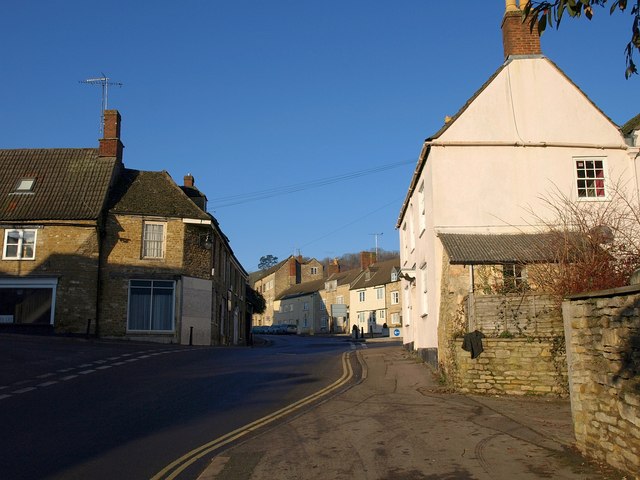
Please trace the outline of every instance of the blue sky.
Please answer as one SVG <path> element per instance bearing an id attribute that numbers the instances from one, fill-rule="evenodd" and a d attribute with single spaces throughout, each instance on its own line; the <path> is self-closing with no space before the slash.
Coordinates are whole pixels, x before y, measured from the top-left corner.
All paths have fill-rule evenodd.
<path id="1" fill-rule="evenodd" d="M 376 233 L 381 249 L 398 250 L 398 234 L 394 226 L 424 139 L 439 130 L 446 115 L 453 115 L 503 62 L 501 28 L 504 0 L 465 2 L 425 0 L 326 0 L 231 0 L 131 1 L 23 0 L 4 3 L 0 26 L 0 148 L 96 147 L 99 136 L 100 88 L 78 82 L 104 73 L 124 86 L 109 90 L 109 107 L 121 111 L 125 166 L 133 169 L 166 170 L 181 185 L 184 174 L 193 173 L 197 185 L 209 198 L 209 209 L 219 221 L 238 259 L 249 272 L 255 270 L 261 255 L 271 254 L 283 259 L 294 252 L 320 259 L 373 248 Z M 542 52 L 556 63 L 615 123 L 621 125 L 639 112 L 640 77 L 624 80 L 624 49 L 630 33 L 630 16 L 598 8 L 593 21 L 564 19 L 560 30 L 546 31 L 542 38 Z"/>

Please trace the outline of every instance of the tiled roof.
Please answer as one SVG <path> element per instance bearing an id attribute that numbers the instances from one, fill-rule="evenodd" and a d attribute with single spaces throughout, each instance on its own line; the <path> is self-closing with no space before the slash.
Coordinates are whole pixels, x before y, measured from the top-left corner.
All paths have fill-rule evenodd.
<path id="1" fill-rule="evenodd" d="M 335 273 L 331 275 L 327 278 L 327 281 L 331 281 L 336 280 L 338 285 L 342 285 L 349 284 L 354 281 L 361 272 L 361 269 L 353 269 L 347 271 Z"/>
<path id="2" fill-rule="evenodd" d="M 391 273 L 394 268 L 400 268 L 400 258 L 394 258 L 392 259 L 375 263 L 369 266 L 357 280 L 351 286 L 352 289 L 360 288 L 364 288 L 391 283 Z M 367 278 L 367 271 L 370 273 L 369 278 Z"/>
<path id="3" fill-rule="evenodd" d="M 212 219 L 208 214 L 196 206 L 190 198 L 183 192 L 166 171 L 155 172 L 126 169 L 121 174 L 110 198 L 110 212 L 117 214 L 150 215 L 166 217 L 189 218 L 205 220 Z"/>
<path id="4" fill-rule="evenodd" d="M 259 280 L 260 280 L 277 271 L 285 265 L 292 256 L 290 256 L 285 259 L 279 262 L 275 265 L 265 270 L 260 270 L 253 272 L 249 275 L 249 281 L 252 285 Z"/>
<path id="5" fill-rule="evenodd" d="M 552 245 L 555 245 L 553 234 L 501 234 L 497 235 L 481 234 L 442 234 L 438 235 L 449 257 L 451 264 L 461 264 L 465 265 L 482 264 L 533 263 L 551 262 L 554 258 Z"/>
<path id="6" fill-rule="evenodd" d="M 0 221 L 89 220 L 97 219 L 104 205 L 116 162 L 115 158 L 99 158 L 96 148 L 76 149 L 30 149 L 0 150 Z M 35 178 L 32 193 L 14 193 L 20 179 Z"/>
<path id="7" fill-rule="evenodd" d="M 628 135 L 632 133 L 635 129 L 636 130 L 640 129 L 640 114 L 638 114 L 627 122 L 621 127 L 621 130 L 624 135 Z"/>

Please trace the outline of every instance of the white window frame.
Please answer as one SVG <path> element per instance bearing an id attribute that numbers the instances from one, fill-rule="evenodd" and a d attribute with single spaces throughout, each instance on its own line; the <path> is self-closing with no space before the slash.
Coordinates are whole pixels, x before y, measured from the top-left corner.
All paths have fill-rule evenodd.
<path id="1" fill-rule="evenodd" d="M 142 238 L 142 258 L 147 259 L 164 259 L 165 257 L 166 244 L 167 226 L 167 222 L 151 221 L 143 221 Z M 161 251 L 159 255 L 157 255 L 152 251 L 156 249 L 149 249 L 148 242 L 158 242 L 158 240 L 152 239 L 147 238 L 147 226 L 158 226 L 162 226 L 162 238 L 160 248 Z"/>
<path id="2" fill-rule="evenodd" d="M 6 229 L 5 232 L 2 258 L 5 260 L 35 260 L 36 256 L 37 233 L 37 229 Z M 8 240 L 11 233 L 18 233 L 18 242 L 9 244 Z M 25 243 L 25 233 L 33 233 L 33 243 Z M 32 248 L 32 252 L 31 256 L 23 256 L 25 246 L 29 246 L 30 244 Z M 16 246 L 16 255 L 14 256 L 8 255 L 8 246 Z"/>
<path id="3" fill-rule="evenodd" d="M 336 296 L 336 304 L 344 304 L 344 296 L 340 295 L 338 296 Z"/>
<path id="4" fill-rule="evenodd" d="M 392 305 L 396 305 L 399 304 L 400 296 L 400 295 L 399 291 L 392 291 L 391 294 L 391 303 Z"/>
<path id="5" fill-rule="evenodd" d="M 609 179 L 607 167 L 606 157 L 573 157 L 574 184 L 576 188 L 576 194 L 578 201 L 605 201 L 609 200 Z M 592 168 L 587 168 L 586 162 L 594 162 Z M 602 162 L 601 167 L 596 169 L 595 162 Z M 603 173 L 601 177 L 597 176 L 599 171 Z M 603 195 L 597 195 L 601 189 Z M 580 191 L 584 191 L 584 195 L 580 195 Z M 592 196 L 588 193 L 593 190 Z M 579 172 L 583 172 L 582 177 Z"/>
<path id="6" fill-rule="evenodd" d="M 310 274 L 312 275 L 316 275 L 318 272 L 318 267 L 310 267 Z"/>
<path id="7" fill-rule="evenodd" d="M 358 292 L 359 298 L 359 302 L 364 302 L 366 297 L 365 292 L 366 291 L 362 290 Z"/>
<path id="8" fill-rule="evenodd" d="M 428 295 L 427 287 L 428 285 L 428 278 L 426 265 L 420 269 L 420 279 L 422 284 L 421 305 L 421 316 L 427 316 L 429 312 Z"/>
<path id="9" fill-rule="evenodd" d="M 128 287 L 127 312 L 127 322 L 126 326 L 127 332 L 133 332 L 137 333 L 141 332 L 148 333 L 171 333 L 175 332 L 175 314 L 176 292 L 176 282 L 172 280 L 135 279 L 129 280 Z M 150 289 L 151 287 L 151 293 L 149 300 L 151 305 L 150 309 L 150 313 L 153 317 L 153 296 L 154 288 L 165 290 L 171 289 L 173 293 L 172 297 L 171 314 L 171 329 L 140 329 L 130 328 L 130 314 L 132 282 L 136 281 L 151 282 Z M 155 282 L 172 282 L 172 287 L 162 286 L 154 286 Z M 137 287 L 134 284 L 133 287 Z"/>
<path id="10" fill-rule="evenodd" d="M 418 203 L 419 207 L 418 211 L 419 221 L 419 235 L 421 236 L 426 229 L 426 218 L 425 207 L 424 184 L 424 180 L 419 187 L 418 196 Z"/>
<path id="11" fill-rule="evenodd" d="M 379 300 L 383 300 L 384 298 L 384 288 L 382 287 L 376 287 L 376 299 Z"/>

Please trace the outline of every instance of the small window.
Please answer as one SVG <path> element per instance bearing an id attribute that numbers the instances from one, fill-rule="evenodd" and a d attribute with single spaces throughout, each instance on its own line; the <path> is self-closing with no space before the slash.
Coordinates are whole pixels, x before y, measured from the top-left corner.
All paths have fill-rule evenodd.
<path id="1" fill-rule="evenodd" d="M 164 258 L 165 230 L 165 224 L 156 222 L 145 222 L 143 228 L 143 249 L 142 254 L 143 258 Z"/>
<path id="2" fill-rule="evenodd" d="M 398 291 L 394 291 L 392 292 L 391 293 L 391 304 L 395 305 L 399 303 L 399 293 Z"/>
<path id="3" fill-rule="evenodd" d="M 30 259 L 35 259 L 36 235 L 37 230 L 6 230 L 5 234 L 3 254 L 3 259 L 13 259 L 17 260 Z"/>
<path id="4" fill-rule="evenodd" d="M 359 293 L 359 300 L 360 302 L 364 302 L 365 300 L 365 291 L 361 291 L 357 293 Z"/>
<path id="5" fill-rule="evenodd" d="M 380 288 L 376 288 L 376 298 L 377 300 L 381 300 L 384 299 L 384 289 L 379 287 Z"/>
<path id="6" fill-rule="evenodd" d="M 311 275 L 316 275 L 318 272 L 318 268 L 316 267 L 310 267 L 310 271 Z"/>
<path id="7" fill-rule="evenodd" d="M 605 167 L 603 159 L 592 158 L 592 159 L 581 158 L 575 160 L 577 183 L 577 190 L 578 198 L 606 198 L 605 185 Z"/>
<path id="8" fill-rule="evenodd" d="M 33 191 L 33 188 L 35 183 L 35 179 L 33 178 L 22 178 L 18 183 L 15 190 L 16 193 L 22 193 L 29 192 Z"/>
<path id="9" fill-rule="evenodd" d="M 391 274 L 391 282 L 399 281 L 398 280 L 398 272 L 394 270 Z"/>
<path id="10" fill-rule="evenodd" d="M 343 296 L 337 296 L 336 299 L 336 304 L 344 304 L 344 300 Z"/>
<path id="11" fill-rule="evenodd" d="M 504 287 L 506 291 L 516 291 L 521 289 L 526 286 L 526 270 L 522 265 L 518 264 L 504 264 L 503 267 L 503 279 Z"/>

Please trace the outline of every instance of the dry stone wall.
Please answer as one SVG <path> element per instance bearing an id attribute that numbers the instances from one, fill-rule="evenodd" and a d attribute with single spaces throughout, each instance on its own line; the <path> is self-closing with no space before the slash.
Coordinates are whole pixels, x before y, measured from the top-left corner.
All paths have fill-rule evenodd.
<path id="1" fill-rule="evenodd" d="M 583 454 L 607 463 L 637 476 L 640 471 L 640 285 L 602 292 L 589 295 L 571 297 L 562 305 L 567 344 L 572 411 L 577 446 Z"/>
<path id="2" fill-rule="evenodd" d="M 456 388 L 461 392 L 479 394 L 541 395 L 567 396 L 567 371 L 562 338 L 535 339 L 527 338 L 504 339 L 500 338 L 482 338 L 484 351 L 477 358 L 472 359 L 470 353 L 462 349 L 462 339 L 456 340 L 456 373 L 453 381 Z"/>

